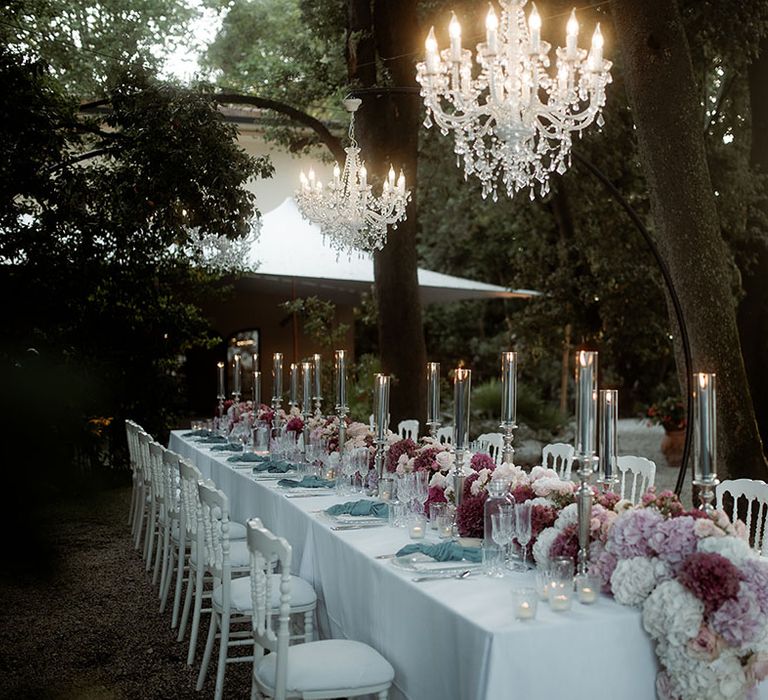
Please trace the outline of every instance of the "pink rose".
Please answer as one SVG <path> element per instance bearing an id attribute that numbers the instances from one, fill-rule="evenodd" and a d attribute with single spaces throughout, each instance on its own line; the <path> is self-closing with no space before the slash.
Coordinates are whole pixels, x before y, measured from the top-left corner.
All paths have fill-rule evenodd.
<path id="1" fill-rule="evenodd" d="M 721 529 L 709 518 L 703 518 L 701 519 L 697 519 L 694 524 L 694 534 L 700 539 L 711 537 L 721 537 L 725 535 L 725 532 Z"/>
<path id="2" fill-rule="evenodd" d="M 724 645 L 722 638 L 711 630 L 706 624 L 702 624 L 696 637 L 692 639 L 688 642 L 687 647 L 692 657 L 699 659 L 711 661 L 718 657 Z"/>
<path id="3" fill-rule="evenodd" d="M 751 656 L 746 666 L 745 671 L 748 682 L 757 684 L 768 677 L 768 653 L 760 652 Z"/>

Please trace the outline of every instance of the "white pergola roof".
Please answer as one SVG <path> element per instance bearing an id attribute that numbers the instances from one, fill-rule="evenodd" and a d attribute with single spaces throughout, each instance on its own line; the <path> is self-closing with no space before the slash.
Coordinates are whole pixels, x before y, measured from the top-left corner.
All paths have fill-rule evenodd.
<path id="1" fill-rule="evenodd" d="M 339 256 L 325 243 L 318 226 L 305 220 L 301 215 L 293 198 L 289 197 L 279 206 L 263 215 L 261 233 L 257 242 L 252 248 L 249 262 L 257 267 L 251 277 L 277 283 L 286 282 L 303 289 L 296 291 L 304 295 L 312 287 L 323 289 L 330 296 L 357 295 L 370 288 L 374 281 L 373 261 L 371 257 L 363 255 L 348 256 L 343 254 Z M 419 268 L 418 273 L 422 304 L 486 298 L 529 298 L 540 294 L 530 290 L 515 290 Z"/>

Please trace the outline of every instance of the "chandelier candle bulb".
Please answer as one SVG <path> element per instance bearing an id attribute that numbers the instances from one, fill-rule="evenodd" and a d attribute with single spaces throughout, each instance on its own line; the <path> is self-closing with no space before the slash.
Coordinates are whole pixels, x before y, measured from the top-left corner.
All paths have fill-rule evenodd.
<path id="1" fill-rule="evenodd" d="M 454 446 L 456 450 L 466 450 L 468 441 L 471 382 L 471 370 L 463 368 L 457 368 L 455 372 L 454 381 Z"/>
<path id="2" fill-rule="evenodd" d="M 433 75 L 437 73 L 439 69 L 439 56 L 438 47 L 433 27 L 432 26 L 425 42 L 426 56 L 426 68 L 428 74 Z"/>
<path id="3" fill-rule="evenodd" d="M 578 54 L 577 41 L 579 30 L 579 24 L 576 18 L 575 9 L 573 9 L 567 23 L 566 32 L 566 42 L 567 58 L 570 60 L 575 60 Z"/>
<path id="4" fill-rule="evenodd" d="M 312 391 L 312 363 L 308 361 L 304 361 L 302 364 L 302 407 L 303 413 L 307 416 L 311 414 L 311 409 L 312 399 L 311 395 Z"/>
<path id="5" fill-rule="evenodd" d="M 454 13 L 453 15 L 449 24 L 450 47 L 451 61 L 456 62 L 460 62 L 462 57 L 461 34 L 461 27 Z"/>
<path id="6" fill-rule="evenodd" d="M 538 53 L 540 49 L 540 32 L 542 23 L 541 18 L 537 11 L 535 4 L 532 4 L 532 9 L 529 18 L 528 23 L 530 34 L 530 51 L 533 53 Z"/>
<path id="7" fill-rule="evenodd" d="M 335 350 L 335 368 L 336 390 L 336 405 L 337 409 L 346 408 L 346 350 Z"/>
<path id="8" fill-rule="evenodd" d="M 335 163 L 333 171 L 334 182 L 337 186 L 338 185 L 340 181 L 341 172 L 338 163 Z"/>
<path id="9" fill-rule="evenodd" d="M 502 424 L 508 424 L 512 425 L 516 424 L 516 402 L 517 380 L 517 352 L 502 352 L 501 357 L 502 399 L 501 412 L 501 420 Z"/>
<path id="10" fill-rule="evenodd" d="M 234 388 L 233 393 L 239 398 L 241 391 L 241 358 L 240 354 L 235 354 L 233 358 L 233 378 Z"/>
<path id="11" fill-rule="evenodd" d="M 364 165 L 361 165 L 359 172 L 359 185 L 361 190 L 365 190 L 367 186 L 367 170 Z"/>
<path id="12" fill-rule="evenodd" d="M 298 404 L 297 396 L 298 392 L 298 376 L 299 368 L 296 363 L 291 363 L 290 368 L 290 380 L 289 405 L 292 407 Z"/>
<path id="13" fill-rule="evenodd" d="M 440 424 L 440 364 L 435 362 L 429 362 L 427 365 L 427 424 Z"/>
<path id="14" fill-rule="evenodd" d="M 491 5 L 486 20 L 486 34 L 487 54 L 494 57 L 498 52 L 498 18 L 492 6 Z"/>
<path id="15" fill-rule="evenodd" d="M 610 483 L 616 480 L 617 448 L 618 394 L 618 390 L 600 390 L 599 394 L 600 398 L 599 474 L 600 482 Z"/>
<path id="16" fill-rule="evenodd" d="M 281 400 L 283 391 L 283 357 L 282 353 L 273 353 L 273 401 L 277 401 Z"/>
<path id="17" fill-rule="evenodd" d="M 603 60 L 603 46 L 604 42 L 600 28 L 600 24 L 598 23 L 593 34 L 592 41 L 592 46 L 589 60 L 590 68 L 594 71 L 598 71 L 601 69 Z"/>
<path id="18" fill-rule="evenodd" d="M 576 415 L 577 434 L 576 439 L 576 452 L 580 459 L 592 457 L 595 452 L 595 445 L 597 402 L 597 352 L 578 351 L 576 367 L 576 388 L 577 392 Z"/>
<path id="19" fill-rule="evenodd" d="M 253 398 L 254 410 L 257 411 L 258 407 L 261 403 L 261 372 L 257 370 L 253 371 Z"/>
<path id="20" fill-rule="evenodd" d="M 223 399 L 225 396 L 225 366 L 224 362 L 218 362 L 217 365 L 218 374 L 217 375 L 217 398 Z"/>

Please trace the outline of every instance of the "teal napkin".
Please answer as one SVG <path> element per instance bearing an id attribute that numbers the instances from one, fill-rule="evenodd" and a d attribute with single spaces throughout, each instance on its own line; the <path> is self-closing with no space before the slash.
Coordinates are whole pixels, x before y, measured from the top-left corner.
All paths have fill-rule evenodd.
<path id="1" fill-rule="evenodd" d="M 304 476 L 301 481 L 293 479 L 282 479 L 278 481 L 278 486 L 286 488 L 331 488 L 335 486 L 334 481 L 322 479 L 316 476 Z"/>
<path id="2" fill-rule="evenodd" d="M 466 561 L 478 563 L 482 561 L 482 553 L 480 548 L 476 548 L 464 547 L 458 543 L 449 541 L 434 545 L 424 544 L 409 544 L 399 550 L 395 556 L 405 556 L 419 552 L 431 557 L 437 561 Z"/>
<path id="3" fill-rule="evenodd" d="M 243 451 L 243 447 L 241 443 L 229 443 L 224 444 L 219 444 L 212 447 L 212 451 L 226 451 L 241 452 Z"/>
<path id="4" fill-rule="evenodd" d="M 236 463 L 237 462 L 266 462 L 270 459 L 268 457 L 251 452 L 243 452 L 240 454 L 236 454 L 229 457 L 227 459 L 228 462 Z"/>
<path id="5" fill-rule="evenodd" d="M 208 444 L 227 443 L 228 439 L 222 436 L 212 435 L 213 436 L 206 437 L 199 441 L 200 443 L 204 444 Z"/>
<path id="6" fill-rule="evenodd" d="M 182 437 L 209 437 L 213 435 L 212 431 L 205 429 L 199 429 L 191 431 L 182 434 Z"/>
<path id="7" fill-rule="evenodd" d="M 327 508 L 325 512 L 331 515 L 337 515 L 346 514 L 354 516 L 372 516 L 380 518 L 388 518 L 389 509 L 388 504 L 364 499 L 362 500 L 346 502 L 342 504 L 337 504 Z"/>
<path id="8" fill-rule="evenodd" d="M 293 467 L 292 463 L 283 460 L 268 460 L 260 463 L 253 467 L 253 472 L 285 473 L 291 470 Z"/>

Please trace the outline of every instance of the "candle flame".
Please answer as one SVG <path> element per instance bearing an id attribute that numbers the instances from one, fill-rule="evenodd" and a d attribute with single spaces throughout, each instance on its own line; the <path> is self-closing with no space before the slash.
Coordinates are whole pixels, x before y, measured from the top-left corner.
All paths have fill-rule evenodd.
<path id="1" fill-rule="evenodd" d="M 542 21 L 540 16 L 536 8 L 535 4 L 532 3 L 532 8 L 531 12 L 529 16 L 529 28 L 532 30 L 537 30 L 541 29 Z"/>
<path id="2" fill-rule="evenodd" d="M 490 31 L 496 31 L 498 28 L 498 18 L 494 10 L 493 6 L 490 6 L 489 11 L 486 18 L 486 29 Z"/>
<path id="3" fill-rule="evenodd" d="M 453 39 L 457 39 L 461 37 L 461 28 L 460 24 L 457 19 L 455 13 L 452 13 L 452 17 L 449 26 L 449 36 Z"/>
<path id="4" fill-rule="evenodd" d="M 217 367 L 220 369 L 223 369 L 225 365 L 224 366 L 224 362 L 221 362 L 221 361 L 217 363 Z"/>
<path id="5" fill-rule="evenodd" d="M 579 32 L 579 24 L 575 14 L 575 9 L 574 7 L 567 23 L 567 36 L 577 36 Z"/>
<path id="6" fill-rule="evenodd" d="M 431 27 L 430 31 L 427 38 L 425 42 L 425 46 L 427 53 L 433 54 L 437 53 L 438 47 L 436 39 L 434 32 L 434 27 Z"/>
<path id="7" fill-rule="evenodd" d="M 603 47 L 604 43 L 604 39 L 601 32 L 599 23 L 597 23 L 592 39 L 592 45 L 593 49 L 599 49 Z"/>

